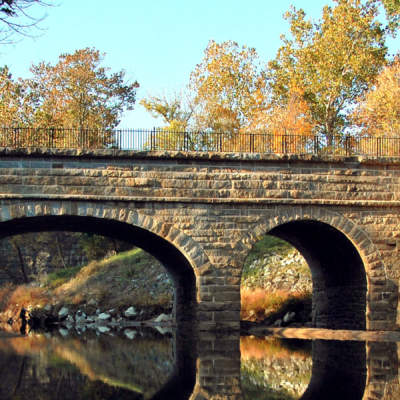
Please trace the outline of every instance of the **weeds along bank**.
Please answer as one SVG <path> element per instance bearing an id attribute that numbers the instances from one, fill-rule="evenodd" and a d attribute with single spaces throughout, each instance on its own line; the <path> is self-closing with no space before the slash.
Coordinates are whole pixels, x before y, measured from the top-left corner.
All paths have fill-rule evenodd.
<path id="1" fill-rule="evenodd" d="M 99 261 L 93 261 L 85 266 L 60 269 L 47 275 L 46 279 L 39 286 L 36 281 L 26 285 L 18 285 L 8 284 L 3 286 L 0 291 L 0 317 L 3 329 L 12 330 L 21 330 L 25 318 L 28 325 L 38 327 L 56 322 L 62 322 L 65 327 L 69 329 L 76 325 L 83 327 L 90 326 L 94 328 L 103 327 L 111 328 L 120 325 L 127 320 L 141 321 L 155 318 L 164 315 L 166 321 L 172 310 L 173 292 L 172 285 L 165 270 L 159 262 L 153 257 L 139 249 L 133 249 Z"/>
<path id="2" fill-rule="evenodd" d="M 256 322 L 265 322 L 266 324 L 279 326 L 293 324 L 305 325 L 311 322 L 311 301 L 312 285 L 310 269 L 301 254 L 292 246 L 286 242 L 272 236 L 266 235 L 253 248 L 246 260 L 242 276 L 241 289 L 241 319 Z"/>

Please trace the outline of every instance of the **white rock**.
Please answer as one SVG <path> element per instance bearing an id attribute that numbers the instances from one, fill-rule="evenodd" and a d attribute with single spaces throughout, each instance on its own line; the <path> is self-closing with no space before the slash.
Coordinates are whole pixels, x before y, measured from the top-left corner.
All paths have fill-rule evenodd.
<path id="1" fill-rule="evenodd" d="M 65 337 L 69 335 L 69 331 L 67 329 L 59 328 L 59 330 L 58 330 L 61 336 Z"/>
<path id="2" fill-rule="evenodd" d="M 165 322 L 170 321 L 170 316 L 169 316 L 165 314 L 161 314 L 156 318 L 155 317 L 154 322 L 158 322 L 157 323 L 161 322 Z"/>
<path id="3" fill-rule="evenodd" d="M 98 326 L 97 329 L 97 331 L 101 333 L 105 333 L 110 331 L 110 328 L 106 326 Z"/>
<path id="4" fill-rule="evenodd" d="M 132 306 L 130 307 L 123 312 L 125 313 L 123 313 L 125 317 L 130 318 L 128 317 L 136 316 L 137 314 L 137 313 L 136 309 Z"/>
<path id="5" fill-rule="evenodd" d="M 124 335 L 129 339 L 131 340 L 134 339 L 137 333 L 135 330 L 127 329 L 124 330 Z"/>
<path id="6" fill-rule="evenodd" d="M 283 318 L 283 322 L 286 323 L 287 323 L 293 320 L 295 316 L 295 312 L 287 312 Z"/>
<path id="7" fill-rule="evenodd" d="M 85 321 L 86 321 L 86 315 L 83 311 L 79 310 L 78 310 L 75 315 L 75 319 L 76 323 L 81 323 Z"/>
<path id="8" fill-rule="evenodd" d="M 58 315 L 61 318 L 66 316 L 67 315 L 69 311 L 67 307 L 63 307 L 59 310 Z"/>
<path id="9" fill-rule="evenodd" d="M 110 319 L 111 315 L 107 313 L 100 313 L 98 316 L 99 319 L 102 320 L 106 320 Z"/>

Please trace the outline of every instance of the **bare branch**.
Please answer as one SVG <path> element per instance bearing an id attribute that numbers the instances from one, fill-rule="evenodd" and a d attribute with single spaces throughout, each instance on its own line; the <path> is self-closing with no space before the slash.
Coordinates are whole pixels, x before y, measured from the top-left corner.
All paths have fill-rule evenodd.
<path id="1" fill-rule="evenodd" d="M 43 21 L 46 15 L 39 17 L 36 16 L 30 12 L 31 7 L 35 6 L 48 7 L 53 6 L 50 3 L 42 0 L 0 0 L 0 44 L 10 44 L 15 42 L 15 36 L 32 37 L 32 29 L 40 29 L 38 24 Z"/>

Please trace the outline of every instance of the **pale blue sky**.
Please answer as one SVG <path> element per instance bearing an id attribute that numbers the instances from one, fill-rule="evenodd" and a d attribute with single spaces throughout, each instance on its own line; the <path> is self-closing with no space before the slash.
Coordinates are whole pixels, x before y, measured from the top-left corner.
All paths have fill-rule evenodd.
<path id="1" fill-rule="evenodd" d="M 316 18 L 320 16 L 323 5 L 332 2 L 328 0 L 271 0 L 204 0 L 200 1 L 180 0 L 119 0 L 114 2 L 107 0 L 55 0 L 58 6 L 46 9 L 36 9 L 40 14 L 47 13 L 47 18 L 39 25 L 45 29 L 37 38 L 25 38 L 14 45 L 2 46 L 0 52 L 0 65 L 8 64 L 14 77 L 28 77 L 30 64 L 44 61 L 56 63 L 59 53 L 73 53 L 77 48 L 94 47 L 107 54 L 102 65 L 111 67 L 115 71 L 124 69 L 129 80 L 139 82 L 138 99 L 150 94 L 178 91 L 187 84 L 190 73 L 201 60 L 208 41 L 212 39 L 218 42 L 229 40 L 237 41 L 241 45 L 255 47 L 262 61 L 266 62 L 274 57 L 280 44 L 280 35 L 288 31 L 288 23 L 281 17 L 291 4 L 304 9 L 309 16 Z M 120 127 L 149 127 L 161 125 L 137 103 L 135 110 L 124 115 Z M 396 53 L 400 49 L 399 41 L 391 41 L 391 51 Z"/>

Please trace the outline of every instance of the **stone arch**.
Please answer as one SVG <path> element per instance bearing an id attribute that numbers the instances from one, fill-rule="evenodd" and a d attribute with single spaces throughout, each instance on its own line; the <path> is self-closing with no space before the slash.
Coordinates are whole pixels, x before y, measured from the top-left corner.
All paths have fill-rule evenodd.
<path id="1" fill-rule="evenodd" d="M 302 252 L 310 266 L 313 277 L 313 287 L 317 282 L 310 261 L 312 254 L 309 258 L 305 253 L 300 241 L 293 240 L 287 233 L 289 229 L 282 229 L 283 226 L 299 226 L 308 224 L 309 228 L 320 227 L 332 231 L 331 237 L 337 239 L 353 253 L 354 259 L 359 265 L 359 275 L 357 279 L 365 279 L 365 295 L 360 294 L 358 299 L 354 299 L 354 304 L 364 296 L 363 304 L 358 306 L 359 310 L 364 306 L 363 317 L 365 322 L 352 323 L 352 310 L 348 310 L 349 323 L 327 321 L 323 322 L 314 322 L 317 327 L 364 329 L 375 329 L 375 322 L 378 318 L 375 308 L 371 304 L 371 294 L 380 289 L 382 278 L 387 279 L 386 269 L 381 259 L 380 254 L 367 233 L 346 217 L 338 213 L 318 207 L 307 206 L 309 207 L 278 207 L 273 217 L 264 217 L 246 237 L 245 246 L 250 249 L 263 235 L 269 233 L 288 241 Z M 330 295 L 338 299 L 341 294 L 340 286 L 337 295 L 325 293 L 325 302 Z M 393 324 L 396 317 L 396 310 L 394 309 L 390 318 Z M 313 299 L 313 306 L 315 311 L 316 298 L 314 288 Z M 352 293 L 350 288 L 347 293 Z M 321 292 L 326 289 L 322 287 Z"/>
<path id="2" fill-rule="evenodd" d="M 187 320 L 192 321 L 195 315 L 196 297 L 198 284 L 197 280 L 202 270 L 207 265 L 208 260 L 201 246 L 196 243 L 192 238 L 172 225 L 158 220 L 122 203 L 103 204 L 99 202 L 69 201 L 20 201 L 16 203 L 0 204 L 0 238 L 26 232 L 60 230 L 60 224 L 63 230 L 92 232 L 110 236 L 129 241 L 154 255 L 166 268 L 174 282 L 175 290 L 175 312 L 178 322 Z M 123 235 L 133 235 L 128 238 Z"/>

